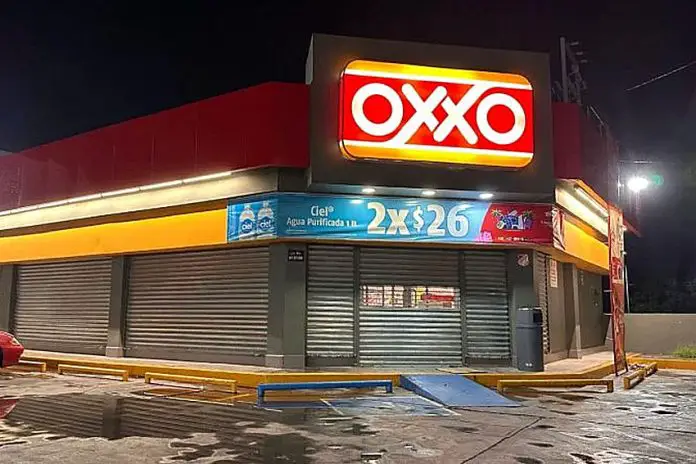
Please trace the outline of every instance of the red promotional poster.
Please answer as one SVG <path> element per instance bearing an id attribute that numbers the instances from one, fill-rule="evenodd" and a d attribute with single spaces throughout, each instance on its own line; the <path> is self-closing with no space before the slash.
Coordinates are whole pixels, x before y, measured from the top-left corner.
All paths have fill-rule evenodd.
<path id="1" fill-rule="evenodd" d="M 622 211 L 612 205 L 609 205 L 609 248 L 610 270 L 611 316 L 613 336 L 614 366 L 615 374 L 628 369 L 625 351 L 625 333 L 624 310 L 625 295 L 624 268 L 624 232 Z"/>
<path id="2" fill-rule="evenodd" d="M 543 244 L 553 244 L 553 215 L 551 206 L 520 203 L 492 203 L 489 207 L 481 227 L 481 234 L 478 241 L 498 243 L 517 243 L 521 242 Z"/>

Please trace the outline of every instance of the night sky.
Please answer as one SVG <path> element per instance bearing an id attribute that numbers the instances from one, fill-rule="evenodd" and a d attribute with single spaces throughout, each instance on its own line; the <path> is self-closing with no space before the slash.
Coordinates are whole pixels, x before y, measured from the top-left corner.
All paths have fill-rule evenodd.
<path id="1" fill-rule="evenodd" d="M 696 58 L 696 7 L 689 1 L 542 1 L 446 0 L 425 2 L 359 1 L 183 1 L 3 1 L 0 5 L 0 148 L 15 151 L 123 120 L 271 80 L 303 82 L 305 58 L 311 32 L 317 32 L 488 47 L 543 51 L 557 55 L 559 35 L 580 41 L 588 62 L 582 70 L 589 87 L 587 98 L 598 110 L 622 143 L 623 157 L 678 162 L 689 160 L 696 147 L 696 66 L 650 85 L 627 93 L 625 89 Z M 667 188 L 644 205 L 644 213 L 650 221 L 660 220 L 661 202 L 671 201 Z M 657 238 L 648 235 L 644 248 Z M 675 220 L 670 227 L 677 232 L 679 222 Z"/>

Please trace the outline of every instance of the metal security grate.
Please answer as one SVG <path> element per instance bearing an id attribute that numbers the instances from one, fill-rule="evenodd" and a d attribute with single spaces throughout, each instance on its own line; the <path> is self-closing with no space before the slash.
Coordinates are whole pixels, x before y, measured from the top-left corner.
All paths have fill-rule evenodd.
<path id="1" fill-rule="evenodd" d="M 537 252 L 535 253 L 536 265 L 536 277 L 537 295 L 542 314 L 543 322 L 543 345 L 544 353 L 548 354 L 551 352 L 549 316 L 548 283 L 549 283 L 548 268 L 549 257 L 545 254 Z"/>
<path id="2" fill-rule="evenodd" d="M 104 354 L 107 339 L 111 282 L 111 259 L 85 261 L 19 265 L 17 272 L 16 302 L 14 320 L 14 330 L 17 337 L 27 348 L 73 352 L 91 354 Z"/>
<path id="3" fill-rule="evenodd" d="M 355 357 L 354 342 L 354 316 L 355 288 L 354 249 L 350 247 L 310 245 L 308 252 L 307 302 L 307 354 L 311 356 L 334 357 Z"/>
<path id="4" fill-rule="evenodd" d="M 510 321 L 508 299 L 506 259 L 506 252 L 480 251 L 463 253 L 466 327 L 466 351 L 467 359 L 480 360 L 505 360 L 511 358 Z"/>
<path id="5" fill-rule="evenodd" d="M 416 249 L 374 248 L 361 248 L 359 266 L 360 299 L 359 336 L 359 361 L 361 365 L 438 365 L 457 366 L 462 364 L 462 320 L 460 303 L 458 253 L 451 251 Z"/>
<path id="6" fill-rule="evenodd" d="M 184 359 L 223 360 L 232 355 L 260 356 L 265 354 L 267 342 L 269 254 L 267 247 L 135 256 L 131 261 L 129 283 L 127 316 L 126 347 L 127 355 Z"/>

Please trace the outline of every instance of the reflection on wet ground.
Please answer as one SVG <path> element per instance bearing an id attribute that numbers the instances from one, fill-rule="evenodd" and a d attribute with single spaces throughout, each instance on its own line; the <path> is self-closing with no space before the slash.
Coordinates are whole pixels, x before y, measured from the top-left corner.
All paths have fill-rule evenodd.
<path id="1" fill-rule="evenodd" d="M 132 436 L 176 439 L 170 445 L 177 451 L 178 459 L 184 461 L 208 457 L 221 450 L 239 462 L 267 462 L 274 459 L 292 462 L 304 462 L 314 451 L 312 441 L 282 425 L 306 426 L 308 431 L 318 423 L 315 419 L 336 414 L 330 410 L 292 410 L 277 412 L 257 408 L 251 405 L 239 404 L 233 408 L 222 405 L 185 403 L 170 399 L 155 398 L 145 399 L 104 395 L 71 394 L 48 397 L 32 397 L 20 399 L 0 426 L 0 447 L 22 443 L 26 438 L 39 435 L 44 439 L 53 440 L 65 437 L 89 438 L 102 437 L 111 440 Z M 201 444 L 191 439 L 191 435 L 214 433 L 217 439 L 215 443 Z M 337 436 L 346 426 L 361 428 L 361 423 L 337 426 Z"/>
<path id="2" fill-rule="evenodd" d="M 565 391 L 543 390 L 515 391 L 512 397 L 523 405 L 514 412 L 494 408 L 450 410 L 401 390 L 392 395 L 362 391 L 357 398 L 339 390 L 322 397 L 312 394 L 273 395 L 260 408 L 251 390 L 234 394 L 190 388 L 147 387 L 142 384 L 105 383 L 71 376 L 36 382 L 38 394 L 0 401 L 0 452 L 5 455 L 22 457 L 7 462 L 32 462 L 45 449 L 59 450 L 69 457 L 73 449 L 111 450 L 112 462 L 211 463 L 233 462 L 250 463 L 356 462 L 365 464 L 489 462 L 547 464 L 558 462 L 602 464 L 652 462 L 689 462 L 696 453 L 696 376 L 659 378 L 659 374 L 632 390 L 606 394 L 587 389 Z M 29 377 L 1 381 L 8 391 L 17 391 L 16 384 L 29 386 Z M 50 381 L 59 389 L 80 386 L 85 393 L 66 392 L 47 395 Z M 155 445 L 160 447 L 146 455 L 142 448 Z M 62 462 L 103 462 L 99 459 L 71 461 L 64 458 Z"/>
<path id="3" fill-rule="evenodd" d="M 97 437 L 113 440 L 129 437 L 167 438 L 172 440 L 171 447 L 175 449 L 179 460 L 191 460 L 214 456 L 218 459 L 235 457 L 236 462 L 270 462 L 281 459 L 290 462 L 304 462 L 316 449 L 312 439 L 306 438 L 316 432 L 335 437 L 340 444 L 342 436 L 374 436 L 381 432 L 359 418 L 376 414 L 425 416 L 450 415 L 455 413 L 415 396 L 394 396 L 387 398 L 326 399 L 318 405 L 314 402 L 292 402 L 290 407 L 278 409 L 283 403 L 272 402 L 270 408 L 258 407 L 252 403 L 219 404 L 202 402 L 200 395 L 194 403 L 173 398 L 78 394 L 66 394 L 43 397 L 27 397 L 20 400 L 11 400 L 13 408 L 0 424 L 0 447 L 26 443 L 26 438 L 33 437 L 44 440 L 55 440 L 68 437 L 84 438 Z M 192 438 L 199 434 L 215 434 L 215 443 L 202 444 Z M 172 390 L 167 394 L 184 393 Z"/>

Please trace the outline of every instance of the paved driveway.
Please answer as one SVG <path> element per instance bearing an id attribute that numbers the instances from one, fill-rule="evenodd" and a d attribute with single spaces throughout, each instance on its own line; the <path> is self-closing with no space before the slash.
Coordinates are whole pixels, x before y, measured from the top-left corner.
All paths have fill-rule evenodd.
<path id="1" fill-rule="evenodd" d="M 589 388 L 560 393 L 524 392 L 513 397 L 523 404 L 518 408 L 448 410 L 400 389 L 394 396 L 360 393 L 357 400 L 345 395 L 318 397 L 293 396 L 262 410 L 253 405 L 253 396 L 233 398 L 228 394 L 197 395 L 181 389 L 153 389 L 138 381 L 126 383 L 86 377 L 31 374 L 0 374 L 0 414 L 7 414 L 0 422 L 0 461 L 11 463 L 233 463 L 465 463 L 675 463 L 696 463 L 696 375 L 664 370 L 632 390 L 606 394 Z"/>

